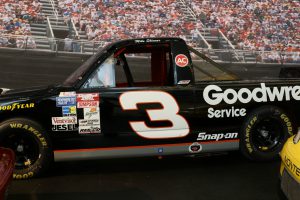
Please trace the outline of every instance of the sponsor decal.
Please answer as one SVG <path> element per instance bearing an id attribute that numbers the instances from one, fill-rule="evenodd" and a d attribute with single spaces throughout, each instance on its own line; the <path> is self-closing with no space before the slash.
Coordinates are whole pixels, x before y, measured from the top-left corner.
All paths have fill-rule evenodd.
<path id="1" fill-rule="evenodd" d="M 52 131 L 73 131 L 77 130 L 76 126 L 74 125 L 76 124 L 64 124 L 60 125 L 52 125 Z"/>
<path id="2" fill-rule="evenodd" d="M 177 84 L 181 85 L 185 85 L 186 83 L 186 85 L 190 83 L 190 80 L 180 80 Z"/>
<path id="3" fill-rule="evenodd" d="M 198 142 L 197 142 L 193 143 L 189 146 L 189 152 L 192 153 L 198 153 L 203 150 L 202 149 L 201 143 L 200 145 Z"/>
<path id="4" fill-rule="evenodd" d="M 209 134 L 205 132 L 200 132 L 198 135 L 197 141 L 216 141 L 225 140 L 234 139 L 238 138 L 238 133 L 221 133 L 213 134 Z"/>
<path id="5" fill-rule="evenodd" d="M 52 117 L 52 125 L 56 125 L 71 124 L 77 124 L 77 117 L 73 116 L 69 116 L 65 117 Z"/>
<path id="6" fill-rule="evenodd" d="M 76 97 L 56 97 L 56 107 L 69 106 L 75 106 L 76 104 Z"/>
<path id="7" fill-rule="evenodd" d="M 100 118 L 99 107 L 94 107 L 90 108 L 86 108 L 82 109 L 84 110 L 84 119 L 98 119 Z"/>
<path id="8" fill-rule="evenodd" d="M 232 117 L 236 117 L 245 116 L 246 114 L 246 109 L 244 108 L 238 109 L 240 108 L 234 108 L 233 105 L 231 109 L 222 109 L 220 110 L 216 109 L 216 110 L 213 108 L 209 108 L 208 111 L 208 117 L 211 118 L 217 118 Z"/>
<path id="9" fill-rule="evenodd" d="M 87 126 L 100 125 L 100 119 L 86 119 L 88 120 L 84 119 L 79 119 L 79 126 Z"/>
<path id="10" fill-rule="evenodd" d="M 83 108 L 98 107 L 99 106 L 99 102 L 95 101 L 85 101 L 83 102 L 78 102 L 77 105 L 78 108 Z"/>
<path id="11" fill-rule="evenodd" d="M 77 112 L 76 114 L 76 106 L 63 106 L 62 108 L 62 112 L 63 116 L 76 116 Z"/>
<path id="12" fill-rule="evenodd" d="M 82 94 L 77 94 L 77 100 L 78 102 L 83 101 L 99 101 L 99 94 L 97 93 L 86 93 Z"/>
<path id="13" fill-rule="evenodd" d="M 82 94 L 77 94 L 77 107 L 80 108 L 84 108 L 99 107 L 99 94 L 97 93 L 86 93 Z"/>
<path id="14" fill-rule="evenodd" d="M 177 66 L 182 67 L 186 67 L 188 64 L 188 60 L 187 56 L 184 55 L 184 54 L 180 54 L 175 57 L 175 62 Z"/>
<path id="15" fill-rule="evenodd" d="M 6 105 L 0 106 L 0 111 L 6 111 L 4 110 L 11 111 L 18 109 L 21 109 L 34 108 L 35 104 L 33 103 L 26 103 L 22 104 L 18 103 L 14 103 L 10 105 Z"/>
<path id="16" fill-rule="evenodd" d="M 79 126 L 79 134 L 90 134 L 97 133 L 101 133 L 100 124 L 96 125 L 90 126 Z"/>
<path id="17" fill-rule="evenodd" d="M 285 164 L 292 173 L 297 176 L 300 177 L 300 168 L 292 162 L 289 158 L 285 156 L 284 158 L 284 162 Z"/>
<path id="18" fill-rule="evenodd" d="M 75 97 L 76 96 L 76 92 L 75 91 L 71 91 L 69 92 L 60 92 L 59 97 Z"/>
<path id="19" fill-rule="evenodd" d="M 42 144 L 42 145 L 46 147 L 47 145 L 46 139 L 44 138 L 40 132 L 31 126 L 26 124 L 18 123 L 11 123 L 10 126 L 11 128 L 18 129 L 23 129 L 28 130 L 28 131 L 33 133 L 40 141 Z"/>
<path id="20" fill-rule="evenodd" d="M 99 133 L 101 132 L 99 104 L 100 99 L 99 94 L 100 93 L 83 93 L 81 94 L 77 94 L 77 108 L 83 108 L 84 119 L 80 119 L 79 121 L 79 125 L 78 130 L 79 134 L 88 134 Z"/>
<path id="21" fill-rule="evenodd" d="M 237 101 L 245 104 L 251 101 L 259 102 L 278 101 L 289 101 L 292 99 L 296 100 L 300 100 L 300 86 L 289 86 L 271 87 L 267 87 L 264 82 L 259 85 L 261 86 L 250 90 L 251 89 L 245 88 L 241 88 L 237 90 L 229 88 L 224 90 L 216 85 L 210 85 L 206 86 L 203 92 L 203 97 L 206 102 L 211 105 L 218 105 L 223 101 L 228 104 L 233 104 L 237 102 Z"/>

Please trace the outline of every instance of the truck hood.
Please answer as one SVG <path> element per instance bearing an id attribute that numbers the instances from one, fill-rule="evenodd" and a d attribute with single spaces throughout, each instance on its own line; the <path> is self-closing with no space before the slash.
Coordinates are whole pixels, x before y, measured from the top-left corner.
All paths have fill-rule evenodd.
<path id="1" fill-rule="evenodd" d="M 60 87 L 56 86 L 41 86 L 37 87 L 33 87 L 21 89 L 17 89 L 1 88 L 0 91 L 0 100 L 15 98 L 29 97 L 38 96 L 43 96 L 47 94 L 52 93 L 58 89 Z"/>

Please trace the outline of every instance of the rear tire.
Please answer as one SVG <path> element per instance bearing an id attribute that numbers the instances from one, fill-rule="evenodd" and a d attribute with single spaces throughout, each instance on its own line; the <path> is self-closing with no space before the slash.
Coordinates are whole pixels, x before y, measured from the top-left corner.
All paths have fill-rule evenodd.
<path id="1" fill-rule="evenodd" d="M 240 149 L 243 154 L 248 158 L 252 160 L 262 161 L 265 160 L 272 160 L 278 157 L 278 155 L 282 148 L 285 142 L 289 137 L 293 135 L 293 126 L 291 121 L 285 112 L 281 109 L 277 107 L 273 106 L 263 106 L 251 112 L 247 117 L 241 129 L 240 134 Z"/>
<path id="2" fill-rule="evenodd" d="M 13 179 L 25 179 L 40 176 L 43 172 L 47 170 L 53 160 L 53 154 L 51 142 L 49 137 L 39 124 L 36 122 L 28 119 L 22 118 L 15 118 L 2 122 L 0 125 L 0 145 L 11 149 L 15 152 L 16 158 L 15 169 L 13 175 Z"/>

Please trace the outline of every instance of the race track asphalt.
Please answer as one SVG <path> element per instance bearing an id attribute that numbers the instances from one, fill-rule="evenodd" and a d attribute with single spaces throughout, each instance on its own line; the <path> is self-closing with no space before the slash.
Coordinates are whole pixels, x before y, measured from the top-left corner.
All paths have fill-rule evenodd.
<path id="1" fill-rule="evenodd" d="M 13 181 L 9 193 L 8 200 L 78 200 L 85 199 L 92 200 L 105 199 L 152 200 L 156 199 L 169 200 L 261 200 L 277 200 L 277 186 L 279 166 L 279 161 L 263 163 L 250 162 L 237 153 L 233 154 L 198 158 L 182 157 L 172 157 L 160 159 L 156 158 L 144 158 L 84 161 L 55 163 L 53 167 L 48 173 L 46 177 L 31 180 Z"/>
<path id="2" fill-rule="evenodd" d="M 183 157 L 166 157 L 162 159 L 154 158 L 139 158 L 72 162 L 55 163 L 45 177 L 29 180 L 13 181 L 9 191 L 8 200 L 48 200 L 111 199 L 150 200 L 154 199 L 173 200 L 179 199 L 188 200 L 221 200 L 225 199 L 254 200 L 277 200 L 277 186 L 279 167 L 279 160 L 271 162 L 259 163 L 249 161 L 236 152 L 224 155 L 197 158 Z M 0 55 L 0 87 L 17 88 L 51 84 L 60 82 L 83 62 L 81 58 L 47 58 Z"/>

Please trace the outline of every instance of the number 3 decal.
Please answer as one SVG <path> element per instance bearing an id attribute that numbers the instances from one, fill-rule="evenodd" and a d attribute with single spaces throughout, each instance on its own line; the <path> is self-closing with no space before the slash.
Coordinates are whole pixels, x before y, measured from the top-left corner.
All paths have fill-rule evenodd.
<path id="1" fill-rule="evenodd" d="M 144 121 L 131 121 L 129 122 L 132 128 L 139 136 L 150 139 L 155 139 L 174 138 L 183 137 L 189 134 L 189 126 L 185 118 L 178 114 L 179 110 L 178 104 L 174 98 L 169 94 L 165 92 L 159 91 L 133 91 L 131 92 L 126 92 L 121 95 L 119 100 L 123 110 L 138 110 L 137 104 L 160 103 L 163 108 L 159 109 L 145 109 L 151 121 L 170 121 L 172 125 L 169 127 L 161 127 L 153 128 L 147 126 Z"/>

